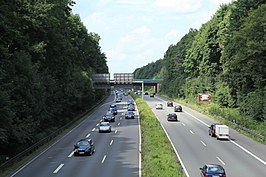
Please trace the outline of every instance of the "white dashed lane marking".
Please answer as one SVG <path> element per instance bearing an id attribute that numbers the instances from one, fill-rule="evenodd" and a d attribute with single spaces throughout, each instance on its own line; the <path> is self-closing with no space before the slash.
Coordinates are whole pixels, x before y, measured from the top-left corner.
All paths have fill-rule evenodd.
<path id="1" fill-rule="evenodd" d="M 105 163 L 104 162 L 106 158 L 106 155 L 105 154 L 101 162 L 101 163 Z"/>
<path id="2" fill-rule="evenodd" d="M 55 174 L 58 173 L 58 172 L 64 165 L 65 164 L 60 164 L 53 173 Z"/>
<path id="3" fill-rule="evenodd" d="M 85 137 L 88 138 L 89 138 L 91 134 L 90 133 Z"/>
<path id="4" fill-rule="evenodd" d="M 216 157 L 224 166 L 225 164 L 219 157 Z"/>
<path id="5" fill-rule="evenodd" d="M 200 141 L 205 147 L 206 145 L 203 141 Z"/>

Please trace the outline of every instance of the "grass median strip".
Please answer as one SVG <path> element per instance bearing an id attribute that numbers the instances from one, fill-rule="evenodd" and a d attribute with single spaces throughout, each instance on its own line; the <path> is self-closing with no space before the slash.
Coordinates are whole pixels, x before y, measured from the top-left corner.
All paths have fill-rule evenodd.
<path id="1" fill-rule="evenodd" d="M 142 148 L 141 146 L 142 152 L 142 177 L 176 177 L 178 176 L 183 177 L 185 176 L 182 170 L 182 168 L 174 151 L 171 145 L 160 124 L 153 113 L 149 106 L 138 96 L 132 95 L 137 105 L 139 111 L 141 126 Z"/>

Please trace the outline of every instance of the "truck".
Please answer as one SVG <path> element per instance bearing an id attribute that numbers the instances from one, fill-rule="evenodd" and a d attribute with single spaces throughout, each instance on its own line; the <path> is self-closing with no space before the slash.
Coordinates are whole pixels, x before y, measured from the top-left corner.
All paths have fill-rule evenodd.
<path id="1" fill-rule="evenodd" d="M 217 138 L 218 139 L 229 139 L 229 127 L 225 125 L 217 124 L 213 127 L 214 129 L 215 135 Z"/>

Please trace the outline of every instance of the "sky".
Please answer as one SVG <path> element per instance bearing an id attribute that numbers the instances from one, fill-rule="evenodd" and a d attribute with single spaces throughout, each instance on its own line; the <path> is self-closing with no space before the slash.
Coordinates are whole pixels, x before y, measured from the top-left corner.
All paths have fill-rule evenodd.
<path id="1" fill-rule="evenodd" d="M 222 4 L 228 4 L 233 0 L 74 0 L 76 3 L 72 9 L 74 14 L 79 14 L 81 20 L 89 32 L 97 33 L 101 38 L 100 43 L 101 51 L 106 54 L 108 68 L 112 79 L 114 73 L 133 73 L 136 69 L 163 58 L 166 51 L 171 44 L 176 44 L 184 35 L 188 33 L 190 28 L 196 29 L 200 29 L 201 25 L 209 21 Z"/>

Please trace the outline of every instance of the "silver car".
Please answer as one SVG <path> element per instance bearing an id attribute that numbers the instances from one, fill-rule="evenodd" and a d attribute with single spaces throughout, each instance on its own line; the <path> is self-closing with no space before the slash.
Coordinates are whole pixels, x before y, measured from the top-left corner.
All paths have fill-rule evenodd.
<path id="1" fill-rule="evenodd" d="M 111 126 L 109 122 L 100 122 L 99 127 L 99 133 L 104 132 L 111 132 Z"/>

